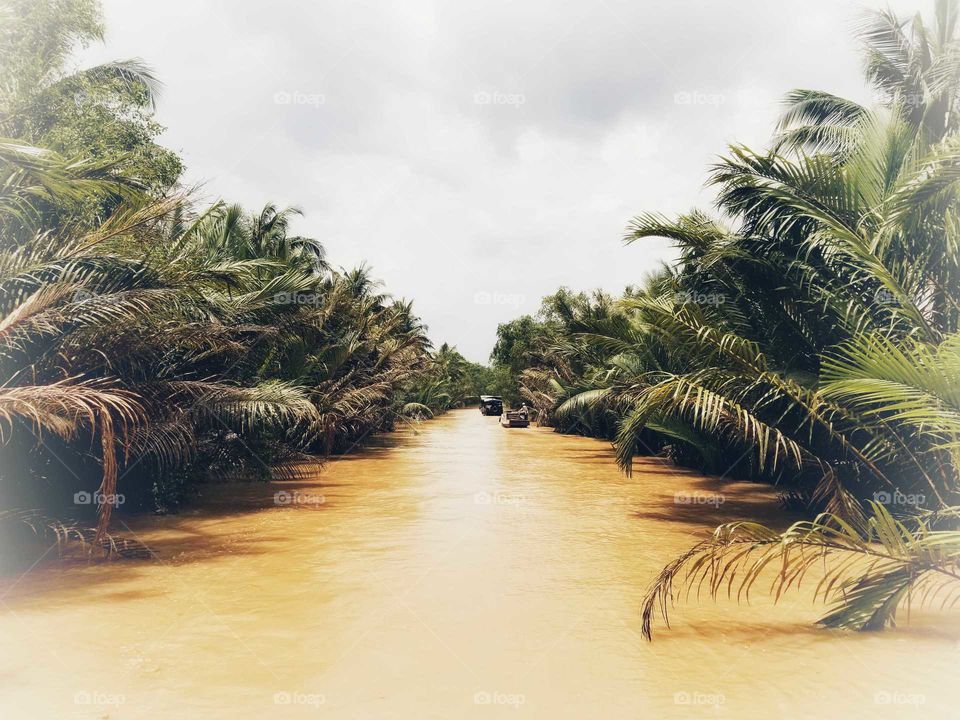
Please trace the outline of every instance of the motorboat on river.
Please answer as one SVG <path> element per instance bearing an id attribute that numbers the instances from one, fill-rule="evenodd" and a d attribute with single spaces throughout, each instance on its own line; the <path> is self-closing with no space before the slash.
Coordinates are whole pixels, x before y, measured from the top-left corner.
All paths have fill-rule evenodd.
<path id="1" fill-rule="evenodd" d="M 482 415 L 489 416 L 500 416 L 503 412 L 504 407 L 502 398 L 498 396 L 481 395 L 479 399 L 479 408 Z"/>
<path id="2" fill-rule="evenodd" d="M 522 428 L 528 427 L 530 422 L 529 417 L 529 412 L 524 405 L 520 410 L 504 410 L 500 417 L 500 423 L 502 427 L 511 428 L 519 427 Z"/>

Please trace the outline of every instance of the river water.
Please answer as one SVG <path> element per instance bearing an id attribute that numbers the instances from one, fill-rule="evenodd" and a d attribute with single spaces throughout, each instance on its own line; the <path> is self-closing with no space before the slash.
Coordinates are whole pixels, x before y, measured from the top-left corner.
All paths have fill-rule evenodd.
<path id="1" fill-rule="evenodd" d="M 154 551 L 157 559 L 42 567 L 0 585 L 0 718 L 16 718 L 522 718 L 812 718 L 959 717 L 960 624 L 954 616 L 917 615 L 894 633 L 853 635 L 813 628 L 820 610 L 802 593 L 775 605 L 759 594 L 749 607 L 707 600 L 678 607 L 669 630 L 657 624 L 653 644 L 640 639 L 639 606 L 643 591 L 663 564 L 721 522 L 744 518 L 781 521 L 770 492 L 748 484 L 720 482 L 643 458 L 630 479 L 617 472 L 607 443 L 533 428 L 508 430 L 474 410 L 463 410 L 389 437 L 376 446 L 332 462 L 311 481 L 209 487 L 200 502 L 182 515 L 142 518 L 119 530 L 136 536 Z M 698 502 L 676 502 L 683 492 Z"/>

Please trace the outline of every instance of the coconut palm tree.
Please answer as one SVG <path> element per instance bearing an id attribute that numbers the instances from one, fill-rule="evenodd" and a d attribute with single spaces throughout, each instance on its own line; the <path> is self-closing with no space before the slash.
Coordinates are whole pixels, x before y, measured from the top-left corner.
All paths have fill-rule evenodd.
<path id="1" fill-rule="evenodd" d="M 117 193 L 115 183 L 39 149 L 9 143 L 0 166 L 8 181 L 0 193 L 0 219 L 17 239 L 0 248 L 0 424 L 8 452 L 18 456 L 5 464 L 4 483 L 24 487 L 55 466 L 71 493 L 86 481 L 83 471 L 72 477 L 91 442 L 99 446 L 99 496 L 115 496 L 118 485 L 132 481 L 159 489 L 187 474 L 271 473 L 274 463 L 299 452 L 343 450 L 374 431 L 388 428 L 397 411 L 398 395 L 426 360 L 429 342 L 410 305 L 381 294 L 367 269 L 335 274 L 326 269 L 322 244 L 288 232 L 293 213 L 269 205 L 254 216 L 223 202 L 197 212 L 182 195 L 153 200 L 131 189 L 114 216 L 92 229 L 50 223 L 42 204 L 70 194 Z M 102 538 L 114 506 L 101 503 L 96 537 Z M 38 464 L 25 454 L 48 458 Z M 23 471 L 11 478 L 7 468 Z"/>
<path id="2" fill-rule="evenodd" d="M 863 45 L 865 74 L 877 94 L 877 101 L 897 114 L 925 146 L 934 145 L 960 129 L 960 41 L 957 36 L 958 5 L 956 0 L 936 0 L 933 21 L 928 25 L 919 13 L 905 22 L 890 10 L 867 12 L 857 34 Z M 775 148 L 821 152 L 842 153 L 857 139 L 869 110 L 854 102 L 826 92 L 798 89 L 788 94 L 785 101 L 786 108 L 779 122 Z"/>
<path id="3" fill-rule="evenodd" d="M 960 159 L 954 112 L 956 87 L 953 3 L 940 2 L 932 33 L 915 17 L 908 32 L 888 15 L 876 15 L 867 27 L 869 79 L 892 94 L 887 106 L 869 110 L 822 94 L 798 93 L 772 151 L 758 152 L 736 145 L 711 171 L 722 220 L 697 211 L 673 220 L 653 213 L 638 216 L 627 229 L 628 244 L 655 237 L 672 239 L 679 251 L 678 267 L 650 278 L 646 286 L 626 293 L 612 316 L 562 328 L 524 374 L 530 396 L 549 408 L 561 428 L 607 436 L 612 415 L 617 460 L 629 472 L 634 455 L 660 452 L 706 471 L 778 484 L 819 519 L 782 533 L 756 527 L 726 528 L 666 569 L 649 593 L 646 608 L 647 630 L 654 607 L 665 607 L 675 582 L 709 584 L 712 592 L 746 569 L 750 585 L 756 578 L 750 559 L 784 561 L 788 578 L 800 577 L 815 553 L 840 563 L 821 599 L 840 602 L 826 624 L 865 628 L 890 624 L 899 605 L 921 599 L 932 576 L 949 582 L 956 570 L 953 552 L 931 553 L 929 547 L 954 542 L 956 511 L 960 501 L 957 406 L 960 257 L 957 229 Z M 903 545 L 886 565 L 869 567 L 871 547 L 896 541 Z M 909 93 L 922 93 L 917 105 L 906 107 Z M 917 501 L 877 506 L 903 496 Z M 833 547 L 838 531 L 843 534 L 842 548 Z"/>

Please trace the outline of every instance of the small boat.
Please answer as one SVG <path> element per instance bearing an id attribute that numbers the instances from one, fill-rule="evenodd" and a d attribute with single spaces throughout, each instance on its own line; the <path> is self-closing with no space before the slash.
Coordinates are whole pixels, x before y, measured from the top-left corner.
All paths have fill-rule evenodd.
<path id="1" fill-rule="evenodd" d="M 500 417 L 500 425 L 507 428 L 519 427 L 524 428 L 529 426 L 529 415 L 525 412 L 514 410 L 505 410 Z"/>
<path id="2" fill-rule="evenodd" d="M 479 399 L 479 407 L 481 414 L 486 416 L 493 415 L 498 416 L 502 414 L 503 410 L 503 402 L 501 397 L 495 396 L 481 395 Z"/>

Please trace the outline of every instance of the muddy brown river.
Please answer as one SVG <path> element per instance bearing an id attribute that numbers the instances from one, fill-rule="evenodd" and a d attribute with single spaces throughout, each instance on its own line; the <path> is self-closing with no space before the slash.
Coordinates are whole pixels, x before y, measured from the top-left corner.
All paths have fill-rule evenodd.
<path id="1" fill-rule="evenodd" d="M 742 518 L 783 521 L 770 492 L 749 484 L 720 482 L 644 458 L 631 479 L 617 472 L 608 444 L 534 428 L 508 430 L 474 410 L 463 410 L 389 437 L 364 451 L 332 462 L 311 481 L 210 487 L 190 510 L 177 516 L 140 518 L 127 528 L 155 551 L 156 560 L 43 566 L 0 585 L 0 718 L 49 718 L 545 718 L 960 718 L 960 622 L 955 615 L 916 614 L 896 632 L 855 635 L 812 627 L 821 610 L 802 592 L 775 605 L 759 594 L 749 607 L 707 600 L 678 607 L 670 629 L 657 625 L 653 644 L 641 640 L 639 606 L 643 591 L 663 564 L 721 522 Z"/>

